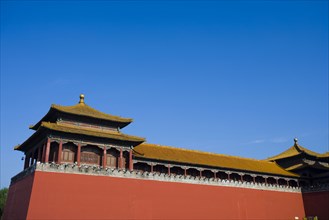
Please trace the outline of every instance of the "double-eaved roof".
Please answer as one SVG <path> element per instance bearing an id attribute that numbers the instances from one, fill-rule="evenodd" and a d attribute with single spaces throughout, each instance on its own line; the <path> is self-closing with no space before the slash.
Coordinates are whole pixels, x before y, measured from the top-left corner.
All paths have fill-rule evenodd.
<path id="1" fill-rule="evenodd" d="M 71 106 L 63 106 L 52 104 L 48 112 L 40 121 L 30 128 L 37 131 L 22 144 L 15 147 L 15 150 L 25 151 L 29 149 L 31 145 L 43 132 L 47 131 L 56 132 L 60 132 L 68 134 L 80 135 L 118 141 L 123 141 L 127 143 L 130 143 L 134 146 L 141 143 L 145 141 L 145 139 L 140 137 L 124 134 L 118 128 L 122 128 L 131 123 L 133 119 L 129 118 L 125 118 L 104 113 L 93 108 L 84 103 L 84 95 L 80 95 L 80 100 L 78 104 Z M 102 129 L 94 124 L 90 126 L 80 126 L 78 122 L 83 121 L 86 119 L 93 120 L 100 124 L 111 125 L 112 129 Z M 61 118 L 63 114 L 67 116 L 72 116 L 76 119 L 71 124 L 63 122 Z M 84 121 L 83 124 L 87 124 Z"/>
<path id="2" fill-rule="evenodd" d="M 268 158 L 267 161 L 275 162 L 285 169 L 285 170 L 293 172 L 302 174 L 303 176 L 307 176 L 306 172 L 307 173 L 312 172 L 311 176 L 315 177 L 319 177 L 329 175 L 329 152 L 321 154 L 315 152 L 310 150 L 303 147 L 298 144 L 297 139 L 295 139 L 295 144 L 291 147 L 285 151 L 275 156 Z"/>

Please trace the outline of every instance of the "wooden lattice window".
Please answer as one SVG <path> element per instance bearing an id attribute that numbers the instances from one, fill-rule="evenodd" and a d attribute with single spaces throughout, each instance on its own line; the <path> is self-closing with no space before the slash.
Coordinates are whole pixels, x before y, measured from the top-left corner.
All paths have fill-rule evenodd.
<path id="1" fill-rule="evenodd" d="M 75 153 L 72 151 L 68 149 L 64 149 L 62 152 L 62 161 L 65 162 L 71 162 L 73 163 L 74 161 Z"/>
<path id="2" fill-rule="evenodd" d="M 118 151 L 114 149 L 111 149 L 107 151 L 107 155 L 106 164 L 107 167 L 117 168 L 118 166 L 118 157 L 119 155 Z"/>
<path id="3" fill-rule="evenodd" d="M 80 162 L 83 163 L 91 164 L 100 165 L 100 149 L 96 147 L 90 147 L 89 146 L 82 148 L 81 155 L 81 157 Z"/>

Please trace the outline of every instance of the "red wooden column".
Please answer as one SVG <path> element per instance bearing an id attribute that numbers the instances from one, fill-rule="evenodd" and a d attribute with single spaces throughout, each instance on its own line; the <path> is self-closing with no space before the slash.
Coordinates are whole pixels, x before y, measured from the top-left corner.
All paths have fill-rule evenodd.
<path id="1" fill-rule="evenodd" d="M 45 155 L 45 163 L 48 163 L 49 160 L 50 146 L 51 141 L 50 138 L 47 138 L 46 150 Z"/>
<path id="2" fill-rule="evenodd" d="M 184 176 L 187 176 L 187 169 L 188 168 L 184 167 Z"/>
<path id="3" fill-rule="evenodd" d="M 168 164 L 168 174 L 170 177 L 170 164 Z"/>
<path id="4" fill-rule="evenodd" d="M 151 173 L 155 172 L 153 170 L 153 168 L 154 166 L 152 162 L 151 165 Z"/>
<path id="5" fill-rule="evenodd" d="M 63 145 L 62 147 L 63 143 L 62 145 L 62 140 L 60 140 L 58 154 L 57 163 L 60 164 L 61 164 L 62 154 L 62 149 Z"/>
<path id="6" fill-rule="evenodd" d="M 119 163 L 119 169 L 122 169 L 123 167 L 123 153 L 122 148 L 120 148 L 120 152 Z"/>
<path id="7" fill-rule="evenodd" d="M 103 159 L 102 164 L 103 168 L 106 168 L 106 163 L 107 165 L 106 161 L 107 163 L 106 158 L 107 160 L 106 156 L 107 158 L 106 148 L 104 145 L 103 152 Z"/>
<path id="8" fill-rule="evenodd" d="M 202 170 L 200 170 L 200 178 L 202 178 Z"/>
<path id="9" fill-rule="evenodd" d="M 44 163 L 45 161 L 46 148 L 46 144 L 45 143 L 43 144 L 42 157 L 41 162 Z"/>
<path id="10" fill-rule="evenodd" d="M 38 152 L 37 161 L 41 161 L 41 147 L 38 147 Z"/>
<path id="11" fill-rule="evenodd" d="M 81 152 L 81 145 L 82 144 L 78 143 L 77 156 L 77 165 L 80 166 Z"/>
<path id="12" fill-rule="evenodd" d="M 217 179 L 217 174 L 215 170 L 214 173 L 214 179 Z"/>
<path id="13" fill-rule="evenodd" d="M 132 148 L 129 152 L 129 170 L 132 171 L 133 169 L 133 163 L 132 152 Z"/>

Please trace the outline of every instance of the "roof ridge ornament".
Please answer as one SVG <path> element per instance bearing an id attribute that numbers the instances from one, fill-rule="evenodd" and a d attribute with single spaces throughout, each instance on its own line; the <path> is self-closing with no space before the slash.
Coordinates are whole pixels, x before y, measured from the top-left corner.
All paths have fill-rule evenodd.
<path id="1" fill-rule="evenodd" d="M 84 94 L 80 94 L 80 97 L 79 104 L 85 104 L 84 99 L 85 98 Z"/>
<path id="2" fill-rule="evenodd" d="M 296 136 L 294 139 L 294 145 L 296 146 L 300 146 L 298 144 L 298 140 Z"/>

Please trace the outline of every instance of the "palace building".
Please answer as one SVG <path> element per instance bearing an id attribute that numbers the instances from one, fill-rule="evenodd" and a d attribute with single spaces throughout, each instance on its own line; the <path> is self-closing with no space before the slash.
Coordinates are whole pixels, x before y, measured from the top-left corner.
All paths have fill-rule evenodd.
<path id="1" fill-rule="evenodd" d="M 126 134 L 121 131 L 131 123 L 132 119 L 115 116 L 101 112 L 87 105 L 84 100 L 84 95 L 80 95 L 80 100 L 78 104 L 71 106 L 52 105 L 46 115 L 29 129 L 35 130 L 33 135 L 14 149 L 24 153 L 25 157 L 24 170 L 12 178 L 3 217 L 4 220 L 20 219 L 223 219 L 302 219 L 306 217 L 322 219 L 329 219 L 329 152 L 323 154 L 317 153 L 300 146 L 296 138 L 293 145 L 281 154 L 262 160 L 258 160 L 146 143 L 144 138 Z"/>

